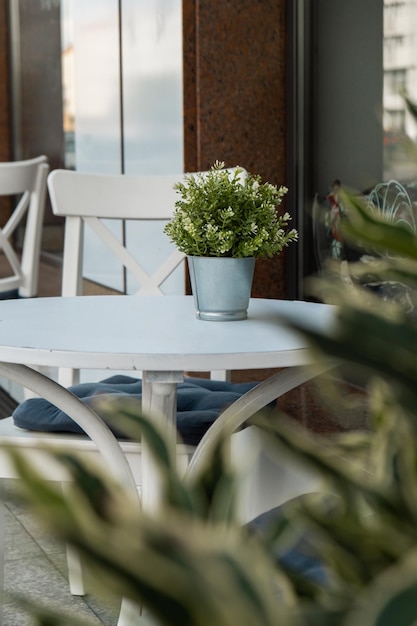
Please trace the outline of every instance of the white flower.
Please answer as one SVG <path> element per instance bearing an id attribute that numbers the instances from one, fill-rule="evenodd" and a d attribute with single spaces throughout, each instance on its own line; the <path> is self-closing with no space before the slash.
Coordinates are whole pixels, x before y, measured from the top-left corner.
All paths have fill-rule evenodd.
<path id="1" fill-rule="evenodd" d="M 216 233 L 218 230 L 218 226 L 211 223 L 210 223 L 206 225 L 206 231 L 208 235 Z"/>
<path id="2" fill-rule="evenodd" d="M 195 227 L 190 217 L 186 215 L 183 218 L 183 226 L 185 230 L 191 234 L 192 234 L 195 229 Z"/>
<path id="3" fill-rule="evenodd" d="M 234 211 L 232 207 L 230 205 L 228 208 L 221 211 L 221 215 L 224 220 L 226 220 L 234 216 Z"/>

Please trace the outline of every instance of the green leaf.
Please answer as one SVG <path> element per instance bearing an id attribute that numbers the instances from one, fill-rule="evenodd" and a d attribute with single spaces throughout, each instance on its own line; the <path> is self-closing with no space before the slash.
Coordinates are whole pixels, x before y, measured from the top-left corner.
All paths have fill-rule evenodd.
<path id="1" fill-rule="evenodd" d="M 342 626 L 393 626 L 415 626 L 417 619 L 417 579 L 416 575 L 417 567 L 416 553 L 414 553 L 376 578 L 374 582 L 358 599 L 356 605 Z"/>
<path id="2" fill-rule="evenodd" d="M 417 260 L 417 239 L 413 231 L 407 225 L 390 223 L 385 217 L 370 210 L 361 197 L 346 193 L 341 193 L 341 198 L 346 210 L 346 219 L 341 221 L 340 228 L 342 233 L 352 244 L 361 248 L 370 253 L 375 251 L 381 254 L 404 257 Z"/>

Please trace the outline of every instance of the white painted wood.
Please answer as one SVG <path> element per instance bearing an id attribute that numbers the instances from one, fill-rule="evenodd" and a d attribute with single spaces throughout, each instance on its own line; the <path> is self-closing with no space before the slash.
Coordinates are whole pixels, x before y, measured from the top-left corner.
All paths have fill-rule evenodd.
<path id="1" fill-rule="evenodd" d="M 176 438 L 176 426 L 177 384 L 185 380 L 183 371 L 175 372 L 158 372 L 144 371 L 142 386 L 142 408 L 145 415 L 151 415 L 156 424 L 170 437 L 173 455 L 175 454 Z M 157 465 L 145 440 L 142 444 L 142 456 L 141 463 L 142 471 L 141 494 L 142 506 L 148 511 L 157 511 L 162 493 L 162 486 Z"/>
<path id="2" fill-rule="evenodd" d="M 178 196 L 174 187 L 180 178 L 178 174 L 166 175 L 148 175 L 136 176 L 92 174 L 63 170 L 55 170 L 48 176 L 48 186 L 53 210 L 55 214 L 66 218 L 62 289 L 62 296 L 82 295 L 82 286 L 84 242 L 86 227 L 96 234 L 98 241 L 105 245 L 107 250 L 119 263 L 121 270 L 126 270 L 126 285 L 129 293 L 136 291 L 136 295 L 164 295 L 164 290 L 174 272 L 181 268 L 185 272 L 184 255 L 171 245 L 167 237 L 157 267 L 148 268 L 140 254 L 141 248 L 149 249 L 149 243 L 146 239 L 149 223 L 160 225 L 161 235 L 164 225 L 172 216 Z M 122 220 L 127 220 L 137 236 L 135 241 L 130 240 L 130 250 L 121 234 L 121 230 L 113 227 Z M 222 369 L 210 377 L 225 381 L 230 375 Z M 62 380 L 66 385 L 75 383 L 78 379 L 67 372 Z M 185 276 L 184 272 L 181 296 L 185 291 Z M 240 178 L 244 178 L 246 173 L 241 167 Z M 237 168 L 228 168 L 231 175 Z M 145 230 L 141 237 L 140 227 Z"/>
<path id="3" fill-rule="evenodd" d="M 84 224 L 88 223 L 127 269 L 133 271 L 142 293 L 158 293 L 165 277 L 169 276 L 174 266 L 183 263 L 184 256 L 177 252 L 160 270 L 150 272 L 141 266 L 101 220 L 128 219 L 138 221 L 151 219 L 163 222 L 171 217 L 176 197 L 174 186 L 178 176 L 140 176 L 92 175 L 55 169 L 47 179 L 54 213 L 66 217 L 62 297 L 1 302 L 0 311 L 0 360 L 17 366 L 9 365 L 6 374 L 14 380 L 22 380 L 26 386 L 55 403 L 79 423 L 85 413 L 64 388 L 77 381 L 74 372 L 80 369 L 144 373 L 143 404 L 147 413 L 157 420 L 163 420 L 174 436 L 176 413 L 176 385 L 186 371 L 215 371 L 308 365 L 312 358 L 302 338 L 280 324 L 280 315 L 300 316 L 327 328 L 331 320 L 333 310 L 325 305 L 257 299 L 251 300 L 247 320 L 239 322 L 206 322 L 196 319 L 192 296 L 81 296 Z M 160 490 L 157 476 L 147 448 L 135 443 L 129 450 L 110 436 L 102 440 L 103 424 L 90 410 L 88 424 L 82 420 L 81 425 L 93 440 L 96 449 L 88 451 L 102 456 L 105 462 L 114 451 L 112 467 L 121 454 L 125 460 L 124 470 L 131 471 L 133 484 L 142 486 L 143 503 L 150 511 L 158 507 Z M 88 441 L 81 436 L 41 435 L 31 432 L 21 436 L 19 443 L 30 454 L 37 454 L 37 462 L 44 462 L 39 455 L 39 441 L 65 442 L 67 448 L 87 453 Z M 25 367 L 23 381 L 14 368 L 22 363 L 35 367 L 59 367 L 61 388 L 42 384 L 42 375 Z M 71 553 L 69 574 L 75 578 L 72 588 L 81 592 L 80 565 Z M 188 450 L 178 446 L 177 458 L 188 461 Z M 11 440 L 0 420 L 0 441 Z M 8 471 L 0 459 L 0 473 Z M 120 625 L 126 616 L 122 611 Z"/>
<path id="4" fill-rule="evenodd" d="M 117 479 L 131 491 L 136 492 L 136 485 L 129 466 L 119 444 L 108 427 L 100 417 L 78 398 L 56 382 L 37 371 L 19 363 L 2 363 L 0 365 L 0 373 L 36 393 L 49 399 L 55 406 L 68 413 L 96 445 L 106 463 Z"/>
<path id="5" fill-rule="evenodd" d="M 298 495 L 318 488 L 319 482 L 317 475 L 312 475 L 302 466 L 283 457 L 277 460 L 276 454 L 265 454 L 266 443 L 258 429 L 252 427 L 236 433 L 248 418 L 282 395 L 331 368 L 330 364 L 314 365 L 309 368 L 304 366 L 288 368 L 280 371 L 261 383 L 239 399 L 222 413 L 199 443 L 191 459 L 186 472 L 186 479 L 192 481 L 194 476 L 204 464 L 212 448 L 220 438 L 233 434 L 232 441 L 232 457 L 242 479 L 239 491 L 238 514 L 242 524 L 289 499 Z"/>
<path id="6" fill-rule="evenodd" d="M 312 357 L 303 337 L 282 323 L 282 316 L 290 316 L 293 320 L 300 319 L 319 329 L 329 329 L 334 319 L 335 308 L 329 305 L 309 302 L 253 298 L 250 302 L 247 320 L 228 322 L 210 322 L 196 319 L 192 296 L 85 296 L 63 298 L 59 297 L 3 301 L 0 307 L 0 360 L 33 365 L 113 369 L 129 371 L 141 370 L 160 371 L 203 371 L 221 369 L 255 369 L 293 366 L 311 364 Z"/>
<path id="7" fill-rule="evenodd" d="M 238 401 L 236 408 L 227 409 L 213 426 L 213 437 L 218 436 L 220 428 L 228 429 L 239 424 L 251 414 L 287 390 L 314 376 L 316 372 L 298 368 L 312 363 L 314 359 L 303 339 L 282 324 L 282 316 L 298 317 L 321 329 L 331 327 L 335 308 L 315 303 L 251 299 L 247 320 L 235 322 L 206 322 L 196 319 L 192 296 L 145 296 L 84 296 L 3 301 L 0 308 L 0 373 L 50 400 L 75 419 L 90 436 L 92 442 L 82 437 L 19 431 L 9 420 L 0 420 L 0 443 L 18 443 L 28 455 L 38 455 L 37 462 L 45 462 L 40 449 L 46 442 L 83 452 L 97 452 L 121 479 L 135 488 L 140 484 L 145 495 L 144 503 L 151 511 L 158 506 L 158 480 L 149 461 L 149 455 L 135 443 L 118 443 L 98 417 L 64 388 L 21 363 L 37 366 L 62 366 L 75 369 L 104 367 L 129 371 L 141 369 L 145 374 L 143 402 L 147 413 L 159 420 L 164 418 L 173 432 L 175 421 L 175 388 L 184 371 L 215 369 L 252 369 L 268 367 L 285 367 L 279 377 L 257 388 Z M 80 592 L 80 565 L 72 552 L 69 574 L 75 578 L 73 588 Z M 0 476 L 9 476 L 10 463 L 0 447 Z M 132 608 L 129 603 L 123 602 L 118 626 L 125 623 L 126 616 Z M 54 480 L 66 480 L 54 468 L 46 467 L 47 475 Z M 213 439 L 209 433 L 202 441 L 202 453 Z M 194 471 L 201 455 L 192 464 Z M 131 451 L 133 456 L 133 467 L 129 455 Z"/>
<path id="8" fill-rule="evenodd" d="M 162 232 L 164 225 L 172 216 L 177 196 L 174 187 L 181 175 L 135 176 L 92 174 L 55 169 L 48 178 L 48 186 L 54 213 L 67 219 L 64 250 L 62 296 L 81 295 L 84 260 L 84 241 L 86 236 L 94 234 L 96 245 L 106 252 L 106 265 L 112 257 L 111 267 L 117 268 L 116 275 L 122 275 L 125 269 L 125 291 L 139 295 L 162 294 L 172 289 L 169 280 L 175 271 L 182 273 L 182 280 L 176 278 L 175 283 L 179 283 L 176 293 L 185 293 L 185 255 L 179 252 Z M 157 265 L 148 267 L 145 251 L 149 249 L 148 231 L 152 224 L 164 243 L 156 256 Z M 126 222 L 126 232 L 135 232 L 135 237 L 130 236 L 128 241 L 123 238 L 122 222 Z M 116 287 L 123 292 L 123 280 Z M 107 284 L 104 268 L 102 282 Z M 100 263 L 99 254 L 95 260 Z M 95 274 L 100 275 L 97 267 Z"/>
<path id="9" fill-rule="evenodd" d="M 141 219 L 164 220 L 171 218 L 177 196 L 173 187 L 181 178 L 180 174 L 166 175 L 149 175 L 145 176 L 98 174 L 91 174 L 66 170 L 53 170 L 48 178 L 48 186 L 54 214 L 64 216 L 97 217 L 103 219 L 129 219 L 134 220 Z"/>
<path id="10" fill-rule="evenodd" d="M 25 450 L 28 460 L 34 463 L 38 470 L 50 480 L 58 482 L 64 482 L 68 481 L 68 476 L 60 464 L 55 463 L 45 452 L 45 446 L 60 451 L 78 454 L 87 463 L 102 464 L 103 468 L 108 469 L 108 465 L 100 452 L 97 442 L 86 436 L 66 433 L 45 433 L 33 431 L 26 431 L 15 426 L 11 416 L 0 421 L 0 442 L 18 446 Z M 142 482 L 141 451 L 143 447 L 140 443 L 129 441 L 119 441 L 119 445 L 128 463 L 134 478 L 136 486 L 140 486 Z M 181 444 L 175 447 L 180 470 L 185 472 L 189 459 L 195 449 L 190 446 Z M 16 478 L 16 474 L 3 450 L 0 447 L 0 478 Z"/>
<path id="11" fill-rule="evenodd" d="M 40 156 L 36 158 L 20 161 L 0 163 L 0 195 L 13 196 L 17 195 L 19 200 L 8 221 L 0 230 L 0 249 L 5 255 L 10 265 L 11 275 L 0 278 L 0 292 L 18 289 L 19 295 L 23 297 L 32 297 L 37 295 L 41 241 L 46 191 L 46 180 L 49 169 L 46 156 Z M 26 217 L 26 222 L 21 259 L 16 255 L 11 239 L 17 228 Z"/>

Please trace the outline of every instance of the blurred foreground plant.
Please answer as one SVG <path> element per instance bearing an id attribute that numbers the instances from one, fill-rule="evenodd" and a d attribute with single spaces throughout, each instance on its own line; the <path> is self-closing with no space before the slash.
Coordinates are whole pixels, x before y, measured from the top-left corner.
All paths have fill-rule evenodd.
<path id="1" fill-rule="evenodd" d="M 165 489 L 160 513 L 151 517 L 141 512 L 135 499 L 102 473 L 65 454 L 56 455 L 70 470 L 74 484 L 65 496 L 50 483 L 45 483 L 17 450 L 9 449 L 22 480 L 24 498 L 60 538 L 78 548 L 105 591 L 115 592 L 145 606 L 158 623 L 168 626 L 413 626 L 417 621 L 417 324 L 413 308 L 404 308 L 400 302 L 387 302 L 353 281 L 348 290 L 338 268 L 331 267 L 332 276 L 314 287 L 339 304 L 334 326 L 321 335 L 307 326 L 296 325 L 323 357 L 337 361 L 343 375 L 351 369 L 368 390 L 373 419 L 370 431 L 320 437 L 307 432 L 276 413 L 253 418 L 280 456 L 283 449 L 321 474 L 323 478 L 321 493 L 302 495 L 268 516 L 261 527 L 241 527 L 236 520 L 234 502 L 239 483 L 229 459 L 227 440 L 219 438 L 208 451 L 199 471 L 181 478 L 163 434 L 131 410 L 129 403 L 108 406 L 109 414 L 117 412 L 118 425 L 135 438 L 146 437 L 158 461 Z M 343 224 L 344 235 L 363 246 L 390 252 L 372 263 L 372 273 L 384 279 L 388 276 L 401 280 L 413 296 L 417 279 L 417 246 L 414 235 L 401 226 L 390 224 L 367 212 L 360 202 L 347 196 L 349 219 Z M 353 278 L 370 269 L 369 260 L 349 267 Z M 37 624 L 55 624 L 41 616 Z"/>

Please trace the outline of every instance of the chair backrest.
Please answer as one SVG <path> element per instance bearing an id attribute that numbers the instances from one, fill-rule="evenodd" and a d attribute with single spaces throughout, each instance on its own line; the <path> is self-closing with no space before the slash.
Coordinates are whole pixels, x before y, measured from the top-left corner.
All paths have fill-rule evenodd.
<path id="1" fill-rule="evenodd" d="M 117 237 L 111 227 L 111 222 L 123 220 L 135 222 L 161 221 L 161 231 L 163 226 L 172 216 L 178 196 L 173 186 L 182 178 L 178 175 L 163 175 L 139 176 L 91 174 L 64 170 L 53 170 L 47 179 L 53 212 L 66 218 L 63 265 L 62 296 L 82 295 L 83 283 L 82 271 L 83 263 L 83 238 L 85 225 L 90 227 L 124 268 L 134 276 L 137 286 L 136 295 L 163 295 L 162 287 L 164 282 L 178 266 L 184 262 L 185 256 L 175 248 L 167 251 L 167 256 L 155 271 L 147 271 L 131 250 L 127 250 L 123 237 Z M 60 380 L 72 385 L 76 379 L 60 376 Z M 216 372 L 214 376 L 219 379 L 226 379 L 226 372 Z M 135 243 L 135 247 L 140 248 L 139 236 Z"/>
<path id="2" fill-rule="evenodd" d="M 37 295 L 42 231 L 46 191 L 46 182 L 49 169 L 46 155 L 28 160 L 0 163 L 0 196 L 18 196 L 18 201 L 6 224 L 0 230 L 0 248 L 7 259 L 11 270 L 11 275 L 0 279 L 0 293 L 17 290 L 21 297 L 32 297 Z M 11 239 L 16 230 L 17 226 L 23 222 L 26 217 L 26 221 L 21 256 L 20 260 L 14 249 Z"/>
<path id="3" fill-rule="evenodd" d="M 62 296 L 82 295 L 83 246 L 84 230 L 87 225 L 103 243 L 111 254 L 118 259 L 119 264 L 133 276 L 138 286 L 137 295 L 163 294 L 161 287 L 165 281 L 184 260 L 185 255 L 176 249 L 168 253 L 167 257 L 157 270 L 152 273 L 146 270 L 143 264 L 134 253 L 126 248 L 122 231 L 117 235 L 111 225 L 113 221 L 143 221 L 168 221 L 172 215 L 176 199 L 176 193 L 173 187 L 179 179 L 179 175 L 140 176 L 89 174 L 65 170 L 55 170 L 48 176 L 48 186 L 53 210 L 55 214 L 66 218 L 63 267 Z M 135 247 L 140 247 L 140 241 L 135 242 Z"/>

